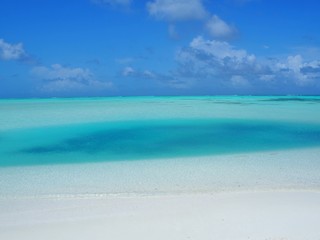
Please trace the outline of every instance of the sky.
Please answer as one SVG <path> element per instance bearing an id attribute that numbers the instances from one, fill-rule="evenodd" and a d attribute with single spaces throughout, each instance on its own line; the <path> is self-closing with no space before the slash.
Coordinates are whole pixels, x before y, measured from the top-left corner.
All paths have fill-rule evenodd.
<path id="1" fill-rule="evenodd" d="M 145 0 L 0 0 L 0 98 L 59 97 L 169 95 L 320 95 L 320 1 L 314 0 Z"/>

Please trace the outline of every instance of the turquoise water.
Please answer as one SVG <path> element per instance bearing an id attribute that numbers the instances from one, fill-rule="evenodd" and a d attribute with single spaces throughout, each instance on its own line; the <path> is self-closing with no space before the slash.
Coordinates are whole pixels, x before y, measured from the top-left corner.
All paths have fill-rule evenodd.
<path id="1" fill-rule="evenodd" d="M 254 152 L 264 150 L 272 150 L 320 146 L 320 125 L 300 123 L 253 120 L 233 120 L 229 119 L 209 120 L 190 120 L 181 119 L 177 120 L 163 120 L 111 122 L 104 123 L 66 125 L 14 130 L 8 131 L 2 135 L 0 151 L 2 156 L 0 166 L 11 166 L 43 164 L 83 163 L 85 162 L 131 160 L 180 157 L 185 156 L 196 156 L 239 153 L 244 152 Z"/>
<path id="2" fill-rule="evenodd" d="M 155 97 L 109 98 L 0 100 L 0 177 L 0 190 L 7 191 L 11 187 L 20 185 L 13 179 L 17 172 L 29 182 L 36 177 L 27 172 L 43 166 L 52 173 L 57 166 L 70 169 L 69 164 L 73 165 L 72 169 L 91 164 L 90 171 L 81 174 L 91 174 L 98 170 L 91 167 L 96 163 L 120 167 L 129 172 L 143 162 L 150 167 L 157 164 L 166 165 L 174 164 L 175 159 L 186 159 L 212 156 L 213 159 L 234 154 L 266 154 L 273 151 L 308 149 L 320 147 L 320 97 L 235 97 Z M 313 165 L 312 170 L 320 169 L 320 162 L 304 157 L 305 166 Z M 276 166 L 279 159 L 275 158 L 272 161 L 268 160 L 268 166 Z M 187 160 L 189 167 L 200 163 Z M 296 177 L 304 179 L 308 173 L 307 171 Z M 243 170 L 240 161 L 234 165 Z M 261 166 L 261 162 L 251 162 L 251 164 Z M 80 174 L 74 173 L 73 177 L 82 178 Z M 211 169 L 213 174 L 220 169 Z M 313 179 L 313 184 L 317 184 L 318 180 Z M 112 176 L 116 179 L 123 176 Z M 191 177 L 196 179 L 197 173 Z M 40 182 L 47 182 L 43 178 Z M 57 173 L 57 177 L 62 177 Z"/>

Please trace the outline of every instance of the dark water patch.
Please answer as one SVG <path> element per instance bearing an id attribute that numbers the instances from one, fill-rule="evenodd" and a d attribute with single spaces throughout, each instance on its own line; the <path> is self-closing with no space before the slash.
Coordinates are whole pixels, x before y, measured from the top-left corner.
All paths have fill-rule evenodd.
<path id="1" fill-rule="evenodd" d="M 275 102 L 297 102 L 314 103 L 320 103 L 320 98 L 303 97 L 282 97 L 278 98 L 273 98 L 260 100 L 260 101 Z"/>
<path id="2" fill-rule="evenodd" d="M 51 144 L 38 144 L 16 151 L 8 161 L 0 161 L 0 166 L 50 164 L 72 163 L 147 159 L 171 157 L 198 156 L 260 151 L 265 150 L 274 150 L 320 146 L 320 125 L 300 124 L 268 121 L 230 120 L 165 120 L 161 121 L 139 122 L 129 122 L 121 124 L 108 123 L 97 125 L 80 125 L 65 136 L 66 127 L 61 127 L 54 130 L 65 137 Z M 50 128 L 44 129 L 42 135 L 46 136 L 45 130 L 50 132 Z M 77 129 L 81 129 L 82 133 L 78 133 Z M 34 137 L 30 133 L 30 138 Z"/>
<path id="3" fill-rule="evenodd" d="M 220 104 L 235 105 L 251 105 L 255 103 L 252 103 L 240 101 L 212 101 L 212 103 L 216 104 Z"/>

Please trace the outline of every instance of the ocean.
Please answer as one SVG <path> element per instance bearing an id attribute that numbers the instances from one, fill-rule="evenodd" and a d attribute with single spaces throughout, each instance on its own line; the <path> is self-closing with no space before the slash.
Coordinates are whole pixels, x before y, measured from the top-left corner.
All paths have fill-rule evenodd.
<path id="1" fill-rule="evenodd" d="M 201 97 L 134 97 L 39 99 L 0 99 L 0 197 L 25 196 L 49 196 L 63 194 L 149 194 L 194 191 L 222 191 L 235 188 L 241 190 L 251 189 L 286 188 L 320 189 L 320 96 L 203 96 Z"/>

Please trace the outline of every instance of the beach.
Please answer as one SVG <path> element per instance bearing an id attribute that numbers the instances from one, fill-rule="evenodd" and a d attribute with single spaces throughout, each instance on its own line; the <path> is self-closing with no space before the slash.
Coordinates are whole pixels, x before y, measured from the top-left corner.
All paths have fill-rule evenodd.
<path id="1" fill-rule="evenodd" d="M 320 239 L 320 232 L 317 227 L 320 217 L 320 127 L 318 106 L 320 99 L 316 97 L 293 98 L 285 97 L 208 97 L 150 98 L 12 100 L 0 100 L 0 108 L 5 114 L 0 116 L 0 234 L 1 239 L 181 239 L 259 239 L 268 240 L 301 239 Z"/>
<path id="2" fill-rule="evenodd" d="M 60 173 L 58 165 L 51 175 L 51 180 L 42 183 L 44 187 L 40 187 L 44 176 L 38 175 L 38 181 L 32 178 L 38 173 L 43 172 L 48 175 L 43 166 L 34 168 L 34 173 L 24 174 L 26 182 L 6 196 L 0 199 L 0 238 L 17 240 L 26 239 L 148 239 L 266 239 L 274 240 L 297 239 L 320 239 L 320 232 L 317 224 L 320 220 L 320 199 L 319 174 L 311 165 L 302 167 L 301 158 L 306 157 L 312 162 L 318 160 L 320 148 L 252 154 L 251 160 L 267 162 L 277 157 L 279 161 L 278 169 L 275 165 L 273 175 L 264 165 L 265 172 L 250 166 L 250 160 L 245 165 L 248 171 L 228 168 L 224 170 L 216 164 L 220 174 L 205 176 L 205 171 L 200 169 L 213 169 L 208 158 L 198 159 L 198 168 L 183 164 L 174 166 L 180 168 L 180 180 L 177 176 L 178 169 L 169 171 L 170 166 L 157 169 L 162 173 L 154 177 L 157 170 L 151 166 L 158 166 L 156 161 L 148 166 L 141 164 L 139 174 L 143 173 L 143 177 L 136 175 L 124 177 L 123 182 L 111 182 L 103 188 L 97 184 L 94 188 L 89 182 L 90 173 L 97 175 L 91 177 L 92 182 L 107 181 L 95 170 L 99 168 L 107 175 L 108 163 L 101 163 L 91 169 L 74 166 L 64 166 L 65 172 Z M 228 161 L 232 165 L 231 159 L 249 159 L 251 154 L 242 154 L 218 157 L 221 162 Z M 291 167 L 290 171 L 281 169 L 286 162 L 280 159 L 288 159 L 301 168 Z M 61 182 L 53 184 L 54 180 L 64 175 L 62 182 L 69 184 L 55 189 Z M 86 177 L 77 183 L 71 182 L 75 175 L 79 177 L 86 171 Z M 191 170 L 198 171 L 189 182 L 185 176 L 189 176 Z M 22 172 L 14 173 L 14 169 L 10 169 L 10 176 L 12 180 Z M 117 171 L 113 167 L 114 174 L 119 175 L 121 170 L 128 171 L 121 166 Z M 231 177 L 230 172 L 239 173 Z M 2 180 L 1 186 L 6 186 Z M 10 179 L 7 174 L 6 179 Z"/>
<path id="3" fill-rule="evenodd" d="M 0 232 L 1 239 L 126 239 L 219 239 L 223 240 L 232 239 L 283 240 L 290 239 L 320 239 L 320 234 L 318 224 L 320 217 L 320 192 L 304 191 L 296 191 L 288 192 L 284 191 L 276 192 L 242 192 L 207 194 L 190 194 L 186 195 L 117 197 L 99 196 L 65 197 L 53 198 L 1 201 Z"/>

